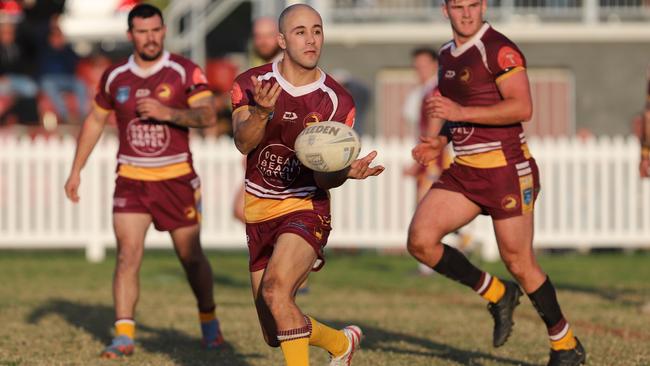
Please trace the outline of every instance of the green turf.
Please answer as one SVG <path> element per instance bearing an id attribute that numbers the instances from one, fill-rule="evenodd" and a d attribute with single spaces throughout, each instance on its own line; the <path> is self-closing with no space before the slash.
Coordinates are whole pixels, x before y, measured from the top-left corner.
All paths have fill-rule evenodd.
<path id="1" fill-rule="evenodd" d="M 246 254 L 238 252 L 209 252 L 214 271 L 219 314 L 227 342 L 223 350 L 207 352 L 199 349 L 199 333 L 193 299 L 177 261 L 170 251 L 147 252 L 141 274 L 141 294 L 137 316 L 138 326 L 136 355 L 124 361 L 102 361 L 96 358 L 104 344 L 110 341 L 112 320 L 111 281 L 114 256 L 99 265 L 86 262 L 81 252 L 4 252 L 0 253 L 0 365 L 217 365 L 252 366 L 283 365 L 280 350 L 267 348 L 260 335 L 249 289 Z M 481 299 L 466 288 L 441 277 L 421 278 L 415 275 L 415 263 L 407 256 L 382 256 L 370 253 L 352 254 L 330 254 L 327 267 L 310 278 L 310 293 L 298 300 L 305 312 L 324 322 L 338 326 L 350 323 L 360 324 L 366 334 L 362 352 L 355 359 L 355 366 L 494 365 L 541 365 L 546 363 L 548 348 L 545 329 L 526 298 L 515 314 L 516 330 L 506 346 L 496 350 L 491 347 L 491 320 Z M 650 314 L 640 312 L 641 305 L 650 299 L 650 254 L 558 255 L 541 257 L 542 266 L 550 273 L 559 293 L 564 312 L 587 349 L 589 365 L 650 365 Z M 311 348 L 312 365 L 326 365 L 326 355 L 323 351 Z M 484 268 L 500 275 L 506 274 L 502 264 L 484 264 Z"/>

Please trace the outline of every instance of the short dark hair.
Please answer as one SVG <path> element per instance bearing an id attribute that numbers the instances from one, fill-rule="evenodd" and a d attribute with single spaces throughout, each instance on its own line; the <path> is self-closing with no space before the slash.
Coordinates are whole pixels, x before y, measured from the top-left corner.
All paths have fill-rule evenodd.
<path id="1" fill-rule="evenodd" d="M 428 47 L 419 47 L 414 49 L 411 53 L 412 58 L 414 58 L 421 55 L 426 55 L 430 57 L 433 60 L 437 62 L 438 60 L 438 55 L 436 51 L 432 48 Z"/>
<path id="2" fill-rule="evenodd" d="M 128 14 L 128 29 L 131 30 L 133 26 L 133 19 L 137 17 L 138 18 L 148 18 L 158 15 L 160 18 L 162 23 L 164 24 L 163 16 L 161 10 L 155 6 L 148 4 L 139 4 L 134 7 Z"/>

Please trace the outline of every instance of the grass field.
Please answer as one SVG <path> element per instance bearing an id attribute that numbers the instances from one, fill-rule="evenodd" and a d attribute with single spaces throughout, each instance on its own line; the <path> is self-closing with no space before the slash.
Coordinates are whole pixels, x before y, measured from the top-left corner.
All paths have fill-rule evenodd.
<path id="1" fill-rule="evenodd" d="M 96 357 L 104 344 L 110 341 L 112 320 L 111 279 L 114 256 L 99 265 L 86 262 L 81 252 L 0 252 L 0 365 L 217 365 L 250 366 L 283 365 L 281 351 L 268 348 L 261 338 L 248 284 L 247 257 L 243 252 L 209 252 L 214 271 L 219 314 L 227 342 L 223 350 L 207 352 L 199 349 L 199 334 L 194 302 L 179 265 L 171 251 L 147 252 L 141 273 L 141 295 L 137 315 L 138 326 L 136 354 L 130 359 L 119 361 L 101 361 Z M 320 320 L 338 326 L 351 323 L 360 325 L 366 334 L 362 352 L 355 358 L 355 366 L 486 365 L 543 365 L 548 358 L 548 345 L 544 327 L 526 298 L 516 312 L 514 334 L 504 348 L 491 348 L 491 319 L 482 300 L 466 288 L 441 277 L 422 278 L 415 275 L 415 263 L 406 256 L 382 256 L 371 253 L 337 255 L 330 253 L 325 269 L 311 277 L 309 294 L 299 298 L 302 310 Z M 641 254 L 559 255 L 542 257 L 541 262 L 557 286 L 564 312 L 587 349 L 589 365 L 650 365 L 650 314 L 641 312 L 641 304 L 650 300 L 650 253 Z M 311 348 L 312 365 L 327 365 L 326 352 Z M 484 268 L 500 275 L 506 275 L 502 264 L 485 264 Z"/>

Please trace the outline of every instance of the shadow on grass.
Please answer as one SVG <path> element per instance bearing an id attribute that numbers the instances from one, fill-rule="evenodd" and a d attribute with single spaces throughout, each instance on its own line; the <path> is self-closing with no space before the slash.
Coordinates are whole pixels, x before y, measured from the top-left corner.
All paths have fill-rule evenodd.
<path id="1" fill-rule="evenodd" d="M 138 333 L 148 335 L 137 339 L 136 348 L 140 348 L 152 353 L 165 354 L 177 365 L 222 365 L 245 366 L 251 365 L 245 359 L 263 357 L 258 354 L 239 354 L 227 340 L 219 350 L 206 351 L 199 347 L 200 341 L 198 337 L 191 337 L 186 334 L 170 328 L 158 328 L 139 323 L 137 329 Z M 103 344 L 109 344 L 112 338 L 110 321 L 114 318 L 113 308 L 108 306 L 77 303 L 62 299 L 53 299 L 36 309 L 30 314 L 27 320 L 32 324 L 38 323 L 42 318 L 52 314 L 59 315 L 70 324 L 83 330 L 90 334 Z M 97 349 L 98 355 L 101 350 Z"/>
<path id="2" fill-rule="evenodd" d="M 604 300 L 618 303 L 625 305 L 637 306 L 642 304 L 644 292 L 643 290 L 627 289 L 617 289 L 602 287 L 589 286 L 566 283 L 556 283 L 555 286 L 558 290 L 568 291 L 578 293 L 586 294 L 599 297 Z M 633 297 L 636 300 L 632 300 Z"/>
<path id="3" fill-rule="evenodd" d="M 455 362 L 459 364 L 466 365 L 480 366 L 485 362 L 496 363 L 500 365 L 535 366 L 537 365 L 510 358 L 497 356 L 481 352 L 465 350 L 427 339 L 407 334 L 391 331 L 357 322 L 345 322 L 324 320 L 325 323 L 336 328 L 342 328 L 349 324 L 356 324 L 360 326 L 364 333 L 365 337 L 362 344 L 362 349 L 366 349 L 389 353 L 415 355 L 425 357 L 430 357 Z M 406 346 L 394 346 L 393 343 L 399 343 L 406 344 Z"/>

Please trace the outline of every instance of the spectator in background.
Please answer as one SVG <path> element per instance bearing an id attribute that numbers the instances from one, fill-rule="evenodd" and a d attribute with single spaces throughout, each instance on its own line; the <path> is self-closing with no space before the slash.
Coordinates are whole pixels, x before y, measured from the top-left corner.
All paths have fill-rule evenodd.
<path id="1" fill-rule="evenodd" d="M 352 95 L 352 97 L 355 103 L 355 123 L 353 127 L 356 132 L 361 136 L 366 122 L 365 119 L 371 99 L 371 90 L 364 82 L 352 76 L 350 72 L 344 69 L 336 69 L 332 71 L 331 76 Z"/>
<path id="2" fill-rule="evenodd" d="M 252 47 L 253 56 L 251 59 L 250 66 L 254 67 L 275 61 L 277 59 L 282 57 L 282 53 L 277 41 L 279 33 L 277 21 L 269 17 L 260 17 L 253 22 Z"/>
<path id="3" fill-rule="evenodd" d="M 70 92 L 74 93 L 77 103 L 78 109 L 76 119 L 88 113 L 88 100 L 87 89 L 83 82 L 76 77 L 75 73 L 79 58 L 72 48 L 67 42 L 61 29 L 56 26 L 50 28 L 47 45 L 43 49 L 39 58 L 39 70 L 41 85 L 43 92 L 50 98 L 56 109 L 57 115 L 67 122 L 71 122 L 71 114 L 63 98 L 63 92 Z"/>
<path id="4" fill-rule="evenodd" d="M 19 121 L 28 122 L 33 122 L 39 120 L 35 112 L 36 108 L 35 98 L 38 92 L 38 86 L 32 77 L 33 73 L 33 63 L 30 61 L 34 59 L 33 51 L 22 42 L 17 41 L 16 34 L 16 25 L 10 22 L 0 23 L 0 97 L 9 98 L 14 100 L 5 104 L 7 106 L 13 104 L 13 108 L 11 112 L 15 112 Z"/>
<path id="5" fill-rule="evenodd" d="M 437 76 L 438 72 L 438 55 L 434 49 L 427 47 L 421 47 L 413 50 L 411 54 L 412 62 L 412 67 L 416 74 L 418 85 L 408 94 L 403 107 L 403 117 L 413 126 L 416 133 L 416 139 L 422 136 L 436 135 L 441 127 L 443 121 L 432 120 L 426 116 L 424 109 L 424 100 L 433 93 L 437 86 L 438 80 Z M 415 177 L 417 188 L 416 195 L 417 203 L 421 200 L 442 172 L 442 158 L 428 166 L 424 167 L 415 162 L 403 172 L 406 176 Z M 418 269 L 419 275 L 431 275 L 435 272 L 431 268 L 419 262 Z"/>

